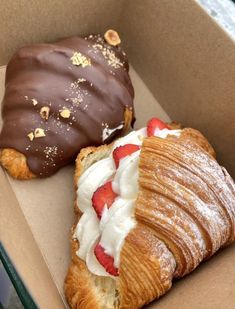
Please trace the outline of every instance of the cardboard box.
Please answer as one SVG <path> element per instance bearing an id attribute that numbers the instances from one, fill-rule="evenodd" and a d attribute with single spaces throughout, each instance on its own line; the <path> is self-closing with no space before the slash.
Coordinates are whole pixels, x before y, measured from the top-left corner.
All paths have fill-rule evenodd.
<path id="1" fill-rule="evenodd" d="M 109 28 L 114 28 L 120 33 L 122 40 L 132 66 L 131 73 L 136 93 L 135 99 L 137 120 L 135 127 L 143 126 L 151 115 L 157 115 L 166 121 L 170 118 L 200 130 L 208 137 L 218 153 L 218 159 L 228 170 L 230 174 L 235 175 L 235 127 L 234 123 L 235 115 L 235 44 L 204 11 L 194 0 L 163 1 L 145 0 L 128 1 L 102 0 L 71 0 L 63 1 L 45 0 L 37 1 L 17 0 L 0 1 L 0 40 L 1 44 L 0 55 L 0 97 L 4 91 L 4 81 L 5 65 L 14 51 L 21 46 L 35 42 L 49 42 L 65 36 L 78 35 L 82 36 L 91 33 L 102 33 Z M 28 288 L 40 308 L 63 308 L 65 304 L 62 287 L 70 257 L 69 232 L 74 220 L 73 207 L 74 194 L 72 181 L 74 166 L 68 166 L 50 178 L 30 181 L 15 181 L 0 168 L 0 233 L 2 242 Z M 148 308 L 186 308 L 209 309 L 234 308 L 235 300 L 235 244 L 219 253 L 209 261 L 204 263 L 192 274 L 174 283 L 171 291 L 157 302 L 151 304 Z"/>

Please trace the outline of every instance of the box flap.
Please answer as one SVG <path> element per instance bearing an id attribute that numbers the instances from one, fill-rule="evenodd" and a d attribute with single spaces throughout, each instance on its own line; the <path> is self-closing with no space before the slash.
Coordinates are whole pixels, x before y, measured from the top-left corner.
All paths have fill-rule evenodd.
<path id="1" fill-rule="evenodd" d="M 0 229 L 1 240 L 5 249 L 14 263 L 14 265 L 18 271 L 26 286 L 30 291 L 36 303 L 42 308 L 64 308 L 63 303 L 55 286 L 51 275 L 48 270 L 42 255 L 37 245 L 19 205 L 15 195 L 10 186 L 1 168 L 0 170 L 0 216 L 1 220 Z"/>
<path id="2" fill-rule="evenodd" d="M 235 115 L 235 106 L 234 102 L 235 94 L 234 82 L 235 78 L 235 43 L 201 7 L 194 0 L 184 1 L 148 1 L 147 6 L 145 1 L 137 0 L 133 6 L 131 1 L 127 2 L 127 6 L 122 21 L 122 33 L 128 54 L 131 61 L 138 73 L 171 118 L 188 126 L 199 129 L 205 135 L 215 148 L 219 162 L 225 166 L 235 178 L 235 157 L 234 153 L 235 145 L 235 127 L 234 123 Z"/>
<path id="3" fill-rule="evenodd" d="M 83 36 L 89 34 L 102 33 L 109 28 L 119 29 L 120 25 L 119 21 L 122 12 L 124 0 L 114 1 L 116 0 L 65 0 L 67 1 L 30 0 L 32 1 L 24 0 L 17 1 L 13 0 L 0 1 L 0 11 L 4 16 L 0 21 L 0 40 L 1 44 L 0 53 L 0 65 L 6 64 L 14 52 L 19 48 L 28 44 L 37 43 L 53 42 L 60 38 L 68 36 L 79 35 Z"/>

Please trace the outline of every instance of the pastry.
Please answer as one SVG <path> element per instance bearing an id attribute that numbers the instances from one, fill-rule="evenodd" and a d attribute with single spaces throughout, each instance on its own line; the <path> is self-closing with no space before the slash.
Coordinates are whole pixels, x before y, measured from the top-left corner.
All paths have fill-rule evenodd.
<path id="1" fill-rule="evenodd" d="M 76 160 L 75 184 L 77 195 L 75 206 L 78 221 L 72 230 L 71 242 L 72 246 L 72 259 L 65 282 L 65 294 L 71 308 L 102 309 L 121 308 L 137 309 L 158 298 L 169 290 L 174 278 L 180 278 L 191 272 L 204 260 L 208 259 L 219 249 L 232 243 L 235 237 L 235 185 L 226 170 L 217 163 L 214 150 L 202 134 L 192 128 L 176 129 L 154 117 L 148 122 L 147 127 L 130 133 L 111 144 L 98 147 L 89 147 L 82 150 Z"/>
<path id="2" fill-rule="evenodd" d="M 5 95 L 3 101 L 3 126 L 0 136 L 0 162 L 14 178 L 29 179 L 36 177 L 45 177 L 53 174 L 61 168 L 75 159 L 80 149 L 92 145 L 99 145 L 110 142 L 114 137 L 122 133 L 127 132 L 134 120 L 133 100 L 134 90 L 128 73 L 129 67 L 126 56 L 119 46 L 121 40 L 114 30 L 108 30 L 103 37 L 99 35 L 91 35 L 85 38 L 73 37 L 61 40 L 53 44 L 39 44 L 21 48 L 12 58 L 7 66 L 5 88 Z"/>

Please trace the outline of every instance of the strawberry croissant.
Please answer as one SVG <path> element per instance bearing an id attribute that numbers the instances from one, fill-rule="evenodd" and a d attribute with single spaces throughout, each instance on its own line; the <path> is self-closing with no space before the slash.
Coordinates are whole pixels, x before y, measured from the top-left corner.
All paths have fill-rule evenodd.
<path id="1" fill-rule="evenodd" d="M 204 259 L 208 259 L 220 248 L 233 242 L 235 237 L 235 186 L 227 171 L 216 162 L 214 150 L 200 132 L 189 128 L 181 129 L 172 124 L 167 124 L 156 118 L 152 118 L 145 128 L 130 133 L 109 146 L 91 147 L 83 149 L 78 156 L 75 177 L 77 196 L 76 202 L 79 221 L 72 231 L 72 261 L 65 282 L 65 294 L 71 308 L 137 309 L 158 298 L 170 289 L 173 278 L 180 278 L 194 270 Z"/>

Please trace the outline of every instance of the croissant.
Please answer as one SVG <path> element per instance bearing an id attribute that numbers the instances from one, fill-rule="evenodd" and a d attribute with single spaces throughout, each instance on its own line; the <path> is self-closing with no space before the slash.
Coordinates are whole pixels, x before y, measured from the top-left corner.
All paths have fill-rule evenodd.
<path id="1" fill-rule="evenodd" d="M 149 121 L 147 128 L 132 132 L 110 145 L 84 148 L 76 159 L 75 184 L 77 194 L 75 209 L 77 216 L 77 223 L 72 229 L 71 243 L 72 259 L 65 281 L 65 295 L 71 308 L 104 309 L 118 308 L 133 309 L 140 308 L 164 294 L 170 289 L 174 278 L 180 278 L 191 272 L 204 260 L 208 259 L 219 249 L 233 243 L 235 236 L 235 185 L 226 170 L 217 163 L 213 148 L 199 131 L 189 128 L 177 129 L 154 118 Z"/>
<path id="2" fill-rule="evenodd" d="M 3 126 L 0 135 L 0 162 L 14 178 L 25 179 L 50 176 L 75 159 L 80 149 L 92 145 L 100 145 L 104 143 L 110 143 L 114 137 L 128 131 L 134 120 L 133 100 L 134 90 L 128 73 L 129 67 L 126 55 L 119 46 L 121 40 L 114 30 L 107 30 L 104 38 L 100 35 L 91 35 L 85 38 L 73 37 L 61 40 L 53 44 L 39 44 L 21 48 L 12 58 L 7 66 L 5 94 L 3 101 Z"/>

